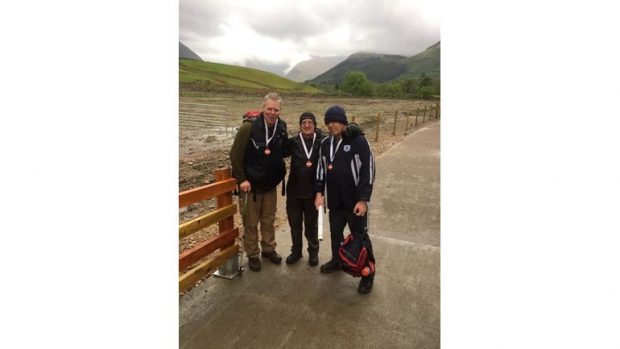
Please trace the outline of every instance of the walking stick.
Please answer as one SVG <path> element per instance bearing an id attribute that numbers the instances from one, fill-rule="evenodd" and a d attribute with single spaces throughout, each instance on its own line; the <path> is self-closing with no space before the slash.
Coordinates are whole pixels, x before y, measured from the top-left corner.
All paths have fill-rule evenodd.
<path id="1" fill-rule="evenodd" d="M 323 205 L 320 205 L 318 209 L 318 237 L 319 241 L 323 241 Z"/>
<path id="2" fill-rule="evenodd" d="M 242 212 L 242 222 L 245 230 L 246 224 L 246 220 L 248 204 L 248 191 L 246 191 L 245 194 L 245 198 L 243 207 Z M 244 232 L 245 234 L 245 231 Z"/>

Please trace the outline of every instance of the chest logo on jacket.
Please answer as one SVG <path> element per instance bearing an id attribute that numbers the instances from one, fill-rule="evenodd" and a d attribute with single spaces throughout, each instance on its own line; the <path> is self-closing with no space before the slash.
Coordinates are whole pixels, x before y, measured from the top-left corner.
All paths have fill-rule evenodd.
<path id="1" fill-rule="evenodd" d="M 344 151 L 345 152 L 349 152 L 351 148 L 351 145 L 344 145 L 343 149 Z"/>

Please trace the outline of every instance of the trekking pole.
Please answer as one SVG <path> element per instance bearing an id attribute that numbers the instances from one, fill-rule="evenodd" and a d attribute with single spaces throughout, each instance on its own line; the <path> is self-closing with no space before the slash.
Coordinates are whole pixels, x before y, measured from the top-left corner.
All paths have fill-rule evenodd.
<path id="1" fill-rule="evenodd" d="M 246 191 L 245 194 L 245 198 L 242 213 L 242 222 L 244 229 L 243 234 L 243 238 L 242 238 L 245 242 L 246 226 L 246 221 L 248 206 L 248 191 Z M 245 269 L 242 265 L 242 263 L 238 264 L 240 265 L 239 272 L 240 270 L 240 275 L 241 277 L 242 273 Z M 242 251 L 239 257 L 242 261 Z"/>
<path id="2" fill-rule="evenodd" d="M 248 205 L 248 191 L 245 192 L 245 198 L 242 213 L 242 222 L 245 230 L 246 224 L 246 220 Z M 245 234 L 245 231 L 244 232 Z"/>
<path id="3" fill-rule="evenodd" d="M 318 237 L 319 241 L 323 241 L 323 205 L 320 205 L 318 209 Z"/>

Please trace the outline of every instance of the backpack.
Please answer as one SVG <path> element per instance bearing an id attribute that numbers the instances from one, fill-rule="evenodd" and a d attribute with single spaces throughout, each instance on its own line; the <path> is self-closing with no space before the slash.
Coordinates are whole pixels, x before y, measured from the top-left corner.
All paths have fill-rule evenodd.
<path id="1" fill-rule="evenodd" d="M 244 122 L 247 121 L 251 122 L 252 121 L 256 119 L 260 116 L 261 112 L 260 110 L 250 110 L 243 114 L 242 119 Z"/>
<path id="2" fill-rule="evenodd" d="M 368 258 L 368 250 L 361 239 L 357 239 L 350 233 L 341 244 L 339 251 L 339 255 L 343 271 L 355 277 L 367 276 L 374 273 L 375 269 L 374 263 Z"/>

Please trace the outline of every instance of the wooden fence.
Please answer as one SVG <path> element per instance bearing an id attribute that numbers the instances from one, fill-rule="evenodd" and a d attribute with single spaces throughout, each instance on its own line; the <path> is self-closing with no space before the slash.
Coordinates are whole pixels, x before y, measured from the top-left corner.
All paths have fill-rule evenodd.
<path id="1" fill-rule="evenodd" d="M 392 112 L 390 111 L 378 112 L 376 116 L 362 116 L 362 117 L 353 115 L 351 118 L 351 122 L 356 122 L 369 128 L 370 129 L 374 129 L 374 140 L 375 142 L 379 141 L 379 135 L 383 128 L 384 130 L 386 123 L 388 126 L 391 122 L 391 135 L 396 135 L 399 123 L 403 123 L 404 132 L 408 132 L 410 128 L 411 130 L 430 121 L 440 119 L 440 102 L 438 101 L 434 103 L 425 105 L 423 108 L 418 108 L 410 112 L 401 111 L 395 110 L 393 116 L 393 121 L 390 117 Z"/>
<path id="2" fill-rule="evenodd" d="M 218 223 L 219 227 L 218 235 L 179 254 L 179 271 L 181 272 L 216 250 L 220 249 L 215 257 L 199 264 L 179 277 L 179 291 L 183 292 L 191 287 L 202 278 L 209 275 L 228 260 L 232 256 L 238 253 L 240 247 L 235 243 L 235 239 L 239 234 L 239 229 L 234 226 L 234 214 L 238 211 L 233 202 L 232 193 L 236 186 L 236 180 L 232 178 L 230 168 L 215 170 L 216 182 L 179 193 L 179 208 L 185 207 L 191 204 L 216 197 L 216 209 L 204 215 L 179 225 L 179 239 L 195 233 L 213 224 Z"/>

